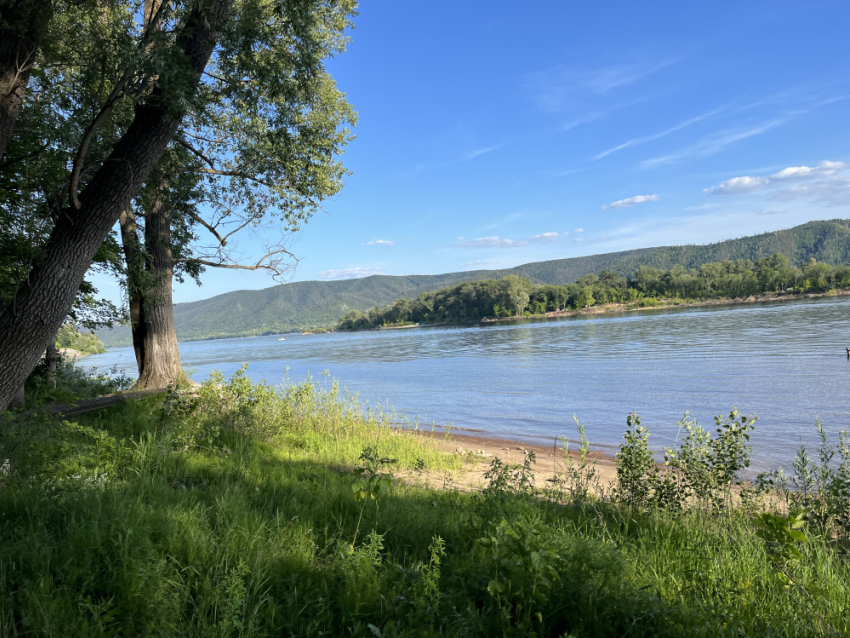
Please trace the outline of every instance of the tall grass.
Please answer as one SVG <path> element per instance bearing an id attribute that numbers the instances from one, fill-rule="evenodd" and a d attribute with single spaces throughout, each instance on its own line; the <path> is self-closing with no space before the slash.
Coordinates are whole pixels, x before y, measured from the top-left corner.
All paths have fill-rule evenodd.
<path id="1" fill-rule="evenodd" d="M 625 502 L 615 494 L 602 500 L 583 487 L 574 499 L 540 494 L 533 487 L 534 458 L 518 466 L 493 461 L 487 489 L 476 495 L 415 487 L 392 478 L 401 469 L 459 470 L 459 457 L 441 453 L 423 436 L 382 425 L 395 417 L 366 409 L 332 385 L 324 389 L 311 382 L 276 389 L 249 382 L 241 371 L 228 380 L 216 377 L 191 394 L 181 390 L 62 423 L 43 417 L 3 422 L 0 498 L 0 636 L 623 636 L 790 636 L 845 635 L 850 632 L 846 559 L 832 537 L 804 527 L 806 542 L 790 541 L 800 557 L 782 555 L 782 542 L 754 513 L 723 500 L 707 500 L 701 507 L 665 507 L 652 500 Z M 588 479 L 586 466 L 567 473 L 565 481 Z"/>

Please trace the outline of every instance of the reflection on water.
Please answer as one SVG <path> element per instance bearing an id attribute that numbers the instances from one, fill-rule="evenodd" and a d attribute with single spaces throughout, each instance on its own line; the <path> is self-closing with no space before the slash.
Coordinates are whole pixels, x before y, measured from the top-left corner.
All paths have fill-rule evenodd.
<path id="1" fill-rule="evenodd" d="M 297 381 L 325 370 L 363 400 L 385 403 L 422 420 L 523 439 L 547 440 L 574 433 L 573 414 L 586 424 L 589 438 L 602 447 L 618 445 L 628 412 L 637 411 L 652 432 L 651 441 L 657 450 L 673 443 L 678 432 L 676 423 L 687 409 L 705 426 L 713 426 L 712 416 L 737 406 L 743 413 L 760 416 L 752 440 L 758 467 L 788 464 L 800 442 L 814 444 L 816 416 L 831 435 L 850 427 L 850 407 L 847 399 L 850 368 L 844 349 L 850 342 L 850 298 L 826 298 L 793 302 L 641 312 L 451 328 L 433 328 L 326 335 L 246 338 L 180 344 L 184 367 L 197 367 L 196 381 L 216 368 L 229 375 L 247 361 L 249 377 L 279 384 L 288 368 L 288 378 Z M 105 368 L 117 363 L 129 373 L 135 368 L 131 347 L 85 358 L 85 363 Z"/>

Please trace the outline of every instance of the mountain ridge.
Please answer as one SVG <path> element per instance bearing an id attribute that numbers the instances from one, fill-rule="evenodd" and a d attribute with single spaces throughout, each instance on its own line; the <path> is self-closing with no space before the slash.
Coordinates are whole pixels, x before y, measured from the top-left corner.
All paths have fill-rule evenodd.
<path id="1" fill-rule="evenodd" d="M 514 273 L 540 284 L 568 284 L 589 273 L 607 270 L 626 276 L 642 265 L 668 269 L 678 263 L 689 269 L 712 261 L 744 259 L 755 260 L 780 252 L 797 265 L 812 258 L 835 265 L 850 265 L 850 220 L 812 221 L 792 228 L 701 245 L 662 246 L 529 263 L 511 268 L 455 272 L 435 275 L 378 275 L 352 280 L 294 282 L 257 290 L 232 291 L 203 300 L 175 305 L 174 310 L 178 340 L 185 341 L 281 333 L 332 325 L 349 310 L 362 310 L 467 281 L 500 278 Z M 129 328 L 123 325 L 112 330 L 99 331 L 98 335 L 107 347 L 131 345 Z"/>

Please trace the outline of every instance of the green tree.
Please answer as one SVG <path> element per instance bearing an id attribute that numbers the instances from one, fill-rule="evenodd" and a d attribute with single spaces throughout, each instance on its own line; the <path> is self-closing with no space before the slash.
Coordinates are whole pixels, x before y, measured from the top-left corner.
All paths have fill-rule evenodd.
<path id="1" fill-rule="evenodd" d="M 64 319 L 91 260 L 122 212 L 127 210 L 168 148 L 186 113 L 201 113 L 210 101 L 207 82 L 199 89 L 199 82 L 211 58 L 232 57 L 236 66 L 246 59 L 258 62 L 250 70 L 255 74 L 242 79 L 249 85 L 262 85 L 282 69 L 269 62 L 286 61 L 284 71 L 293 76 L 320 74 L 327 47 L 323 34 L 330 31 L 340 37 L 355 6 L 348 1 L 290 0 L 274 3 L 257 0 L 202 0 L 198 2 L 159 5 L 148 22 L 157 25 L 154 29 L 136 19 L 126 30 L 116 29 L 115 42 L 124 53 L 119 74 L 105 73 L 102 82 L 110 91 L 79 136 L 66 188 L 53 199 L 60 211 L 38 260 L 16 293 L 14 314 L 4 310 L 0 319 L 0 405 L 7 405 L 13 392 L 40 357 L 40 344 L 48 341 Z M 267 51 L 265 18 L 270 6 L 284 17 L 290 46 L 284 51 L 277 51 L 277 59 L 257 60 Z M 115 134 L 103 135 L 114 115 Z M 125 124 L 117 116 L 124 112 L 131 114 Z M 112 16 L 102 12 L 99 18 L 108 23 Z M 69 11 L 91 8 L 87 3 Z M 89 156 L 101 141 L 103 148 Z M 225 102 L 221 112 L 229 112 Z"/>

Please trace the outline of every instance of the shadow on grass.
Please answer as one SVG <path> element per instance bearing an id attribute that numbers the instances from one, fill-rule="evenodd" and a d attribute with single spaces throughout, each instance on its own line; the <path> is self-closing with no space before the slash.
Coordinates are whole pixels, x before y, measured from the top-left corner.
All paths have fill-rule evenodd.
<path id="1" fill-rule="evenodd" d="M 80 418 L 73 428 L 48 425 L 29 450 L 42 456 L 23 465 L 33 474 L 9 477 L 0 491 L 0 623 L 3 635 L 201 635 L 205 636 L 326 635 L 547 635 L 658 635 L 667 629 L 664 603 L 630 583 L 627 563 L 611 544 L 581 535 L 558 521 L 564 514 L 522 498 L 485 513 L 476 497 L 397 484 L 389 495 L 356 503 L 352 489 L 354 473 L 234 431 L 225 432 L 214 447 L 187 452 L 171 449 L 153 418 L 157 404 L 149 401 Z"/>

